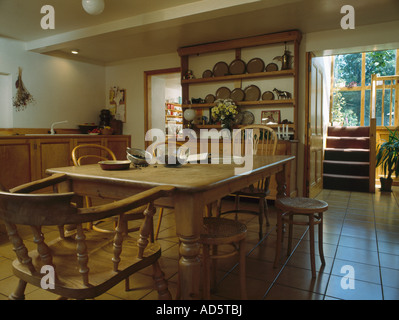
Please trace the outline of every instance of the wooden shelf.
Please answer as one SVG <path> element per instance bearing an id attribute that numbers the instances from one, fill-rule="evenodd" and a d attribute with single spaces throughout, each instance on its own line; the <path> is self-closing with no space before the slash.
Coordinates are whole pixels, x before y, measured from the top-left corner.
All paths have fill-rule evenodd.
<path id="1" fill-rule="evenodd" d="M 250 79 L 259 78 L 270 78 L 290 76 L 295 76 L 295 73 L 293 69 L 289 69 L 287 70 L 283 70 L 267 72 L 253 73 L 242 74 L 236 75 L 229 75 L 217 77 L 202 78 L 192 79 L 184 79 L 180 82 L 183 84 L 197 84 L 201 83 L 220 82 Z"/>
<path id="2" fill-rule="evenodd" d="M 217 129 L 221 129 L 222 127 L 221 125 L 215 124 L 197 125 L 195 124 L 194 126 L 199 129 L 210 129 L 214 128 Z M 278 126 L 282 126 L 283 124 L 270 124 L 266 125 L 272 128 L 277 128 Z M 234 125 L 233 128 L 240 128 L 246 126 L 244 125 Z M 288 125 L 289 128 L 294 129 L 295 129 L 295 125 L 293 124 L 288 124 Z M 287 124 L 284 124 L 285 126 Z"/>
<path id="3" fill-rule="evenodd" d="M 246 101 L 236 102 L 234 103 L 238 106 L 255 106 L 255 107 L 271 105 L 271 106 L 276 105 L 280 107 L 288 106 L 289 107 L 293 107 L 294 105 L 294 100 L 292 99 L 283 99 L 281 100 L 272 100 L 250 101 Z M 212 103 L 206 103 L 202 104 L 183 104 L 182 107 L 185 108 L 210 108 L 214 106 L 216 104 Z"/>

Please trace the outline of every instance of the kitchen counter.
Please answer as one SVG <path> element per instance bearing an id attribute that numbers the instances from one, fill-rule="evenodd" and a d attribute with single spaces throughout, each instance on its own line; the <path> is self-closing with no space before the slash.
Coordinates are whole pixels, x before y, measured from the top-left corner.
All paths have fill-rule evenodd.
<path id="1" fill-rule="evenodd" d="M 67 166 L 73 165 L 71 157 L 71 152 L 75 146 L 83 144 L 99 144 L 110 148 L 115 154 L 118 160 L 126 160 L 126 149 L 131 146 L 131 136 L 125 135 L 101 135 L 77 134 L 65 133 L 52 135 L 39 133 L 29 133 L 31 134 L 7 135 L 0 135 L 0 183 L 9 189 L 19 185 L 45 177 L 46 175 L 45 171 L 49 168 Z"/>

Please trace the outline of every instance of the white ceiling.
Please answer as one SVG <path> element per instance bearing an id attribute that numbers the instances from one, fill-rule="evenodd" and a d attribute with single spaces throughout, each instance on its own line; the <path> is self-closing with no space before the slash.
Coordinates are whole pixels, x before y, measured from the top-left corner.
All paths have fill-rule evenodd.
<path id="1" fill-rule="evenodd" d="M 178 47 L 196 44 L 296 29 L 306 33 L 340 28 L 340 21 L 343 16 L 339 11 L 343 5 L 352 5 L 355 9 L 355 19 L 356 27 L 373 24 L 399 20 L 399 0 L 393 0 L 177 0 L 105 0 L 105 10 L 101 15 L 95 16 L 88 15 L 81 6 L 81 0 L 0 0 L 0 36 L 25 41 L 27 50 L 53 55 L 67 57 L 104 65 L 117 61 L 138 57 L 176 52 Z M 43 16 L 40 12 L 43 5 L 52 5 L 55 10 L 55 30 L 41 30 L 40 23 Z M 70 49 L 79 49 L 80 53 L 77 57 L 70 54 Z"/>

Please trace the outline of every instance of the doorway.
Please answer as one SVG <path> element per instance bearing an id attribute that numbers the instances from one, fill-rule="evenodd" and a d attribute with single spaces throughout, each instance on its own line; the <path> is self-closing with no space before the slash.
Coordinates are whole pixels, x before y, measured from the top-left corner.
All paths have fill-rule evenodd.
<path id="1" fill-rule="evenodd" d="M 181 74 L 181 68 L 169 68 L 149 71 L 145 71 L 145 127 L 145 134 L 151 129 L 159 129 L 166 133 L 173 132 L 179 132 L 182 128 L 183 119 L 181 109 L 181 103 L 182 91 L 180 82 Z M 145 149 L 151 144 L 151 141 L 145 141 Z"/>

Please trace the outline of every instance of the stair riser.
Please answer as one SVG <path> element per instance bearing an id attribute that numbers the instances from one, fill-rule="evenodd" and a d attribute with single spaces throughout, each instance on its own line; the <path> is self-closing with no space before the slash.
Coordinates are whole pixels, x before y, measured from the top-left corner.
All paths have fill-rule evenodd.
<path id="1" fill-rule="evenodd" d="M 337 163 L 330 163 L 324 162 L 323 165 L 323 173 L 332 174 L 352 175 L 355 176 L 368 176 L 369 174 L 369 165 L 364 164 L 366 165 L 353 164 L 353 165 Z"/>
<path id="2" fill-rule="evenodd" d="M 327 137 L 326 143 L 326 147 L 329 148 L 342 148 L 361 149 L 369 149 L 369 138 L 365 138 L 341 139 Z"/>
<path id="3" fill-rule="evenodd" d="M 325 150 L 325 160 L 347 161 L 365 162 L 369 162 L 369 153 L 364 151 L 350 151 L 330 150 Z"/>
<path id="4" fill-rule="evenodd" d="M 351 191 L 368 192 L 369 190 L 369 184 L 368 180 L 349 179 L 347 178 L 330 177 L 324 176 L 323 179 L 323 189 L 344 190 Z"/>
<path id="5" fill-rule="evenodd" d="M 351 137 L 369 137 L 369 127 L 328 127 L 328 136 L 332 136 Z"/>

